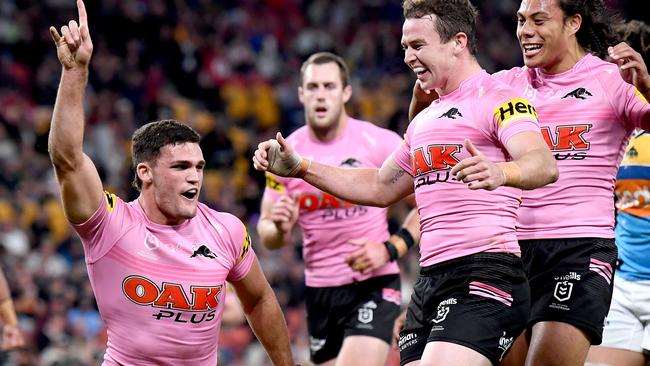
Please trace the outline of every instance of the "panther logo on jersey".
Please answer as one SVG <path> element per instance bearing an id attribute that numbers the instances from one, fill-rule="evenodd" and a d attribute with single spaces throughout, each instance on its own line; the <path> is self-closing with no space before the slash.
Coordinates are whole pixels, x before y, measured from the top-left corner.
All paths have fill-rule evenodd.
<path id="1" fill-rule="evenodd" d="M 457 108 L 453 107 L 444 113 L 440 116 L 437 118 L 442 118 L 444 117 L 452 119 L 456 119 L 458 117 L 463 117 L 462 113 L 457 109 Z"/>
<path id="2" fill-rule="evenodd" d="M 562 97 L 562 99 L 571 98 L 579 99 L 583 100 L 590 96 L 594 95 L 586 89 L 582 87 L 580 87 L 568 93 Z"/>

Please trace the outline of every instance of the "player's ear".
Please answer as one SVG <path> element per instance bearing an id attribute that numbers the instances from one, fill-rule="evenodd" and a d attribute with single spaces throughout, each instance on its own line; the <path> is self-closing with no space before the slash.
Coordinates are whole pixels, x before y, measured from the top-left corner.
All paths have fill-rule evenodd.
<path id="1" fill-rule="evenodd" d="M 458 32 L 453 38 L 455 53 L 460 53 L 463 49 L 467 48 L 468 41 L 467 36 L 467 34 L 463 32 Z"/>
<path id="2" fill-rule="evenodd" d="M 298 89 L 298 97 L 300 102 L 304 104 L 304 90 L 302 86 L 299 86 Z"/>
<path id="3" fill-rule="evenodd" d="M 344 103 L 347 103 L 351 97 L 352 93 L 352 89 L 351 85 L 348 85 L 343 88 L 343 97 Z"/>
<path id="4" fill-rule="evenodd" d="M 136 173 L 137 175 L 143 183 L 143 185 L 145 184 L 149 184 L 151 183 L 153 179 L 152 174 L 152 170 L 148 163 L 144 162 L 140 162 L 136 167 Z"/>

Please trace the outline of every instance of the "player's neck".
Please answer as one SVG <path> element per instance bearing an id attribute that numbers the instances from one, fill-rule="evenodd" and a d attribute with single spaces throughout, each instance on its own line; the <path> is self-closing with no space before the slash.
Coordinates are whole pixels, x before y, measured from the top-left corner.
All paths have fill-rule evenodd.
<path id="1" fill-rule="evenodd" d="M 573 68 L 586 54 L 586 51 L 577 44 L 569 48 L 568 52 L 563 55 L 559 62 L 553 64 L 546 67 L 542 67 L 542 71 L 546 74 L 550 75 L 563 73 Z"/>
<path id="2" fill-rule="evenodd" d="M 342 113 L 336 122 L 330 126 L 321 129 L 312 127 L 309 128 L 311 135 L 317 140 L 323 142 L 330 142 L 334 140 L 340 136 L 345 129 L 349 117 L 346 113 Z"/>
<path id="3" fill-rule="evenodd" d="M 172 226 L 176 226 L 181 224 L 187 220 L 183 218 L 171 218 L 165 215 L 160 209 L 156 203 L 152 193 L 143 190 L 137 200 L 139 204 L 144 212 L 146 216 L 152 223 L 160 225 Z"/>
<path id="4" fill-rule="evenodd" d="M 458 89 L 463 82 L 471 77 L 477 73 L 483 70 L 481 66 L 478 63 L 476 59 L 473 56 L 466 59 L 461 59 L 456 65 L 455 69 L 456 71 L 450 74 L 444 86 L 436 90 L 440 96 L 446 95 Z"/>

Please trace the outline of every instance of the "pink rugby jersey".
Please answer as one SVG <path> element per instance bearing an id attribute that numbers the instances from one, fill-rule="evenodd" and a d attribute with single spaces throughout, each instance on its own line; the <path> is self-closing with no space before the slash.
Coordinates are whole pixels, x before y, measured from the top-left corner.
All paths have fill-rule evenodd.
<path id="1" fill-rule="evenodd" d="M 515 233 L 517 209 L 520 204 L 521 189 L 509 187 L 500 187 L 493 191 L 469 189 L 466 184 L 455 180 L 449 171 L 460 161 L 471 156 L 463 146 L 464 139 L 468 139 L 488 158 L 495 163 L 511 160 L 504 146 L 513 135 L 526 131 L 539 132 L 535 110 L 527 100 L 520 97 L 508 86 L 495 80 L 482 70 L 466 80 L 454 91 L 441 97 L 417 115 L 410 124 L 405 137 L 405 143 L 394 152 L 393 158 L 398 165 L 413 176 L 416 199 L 421 219 L 420 264 L 426 266 L 452 259 L 481 252 L 520 252 Z"/>
<path id="2" fill-rule="evenodd" d="M 646 100 L 636 89 L 621 78 L 617 66 L 588 54 L 569 70 L 560 74 L 548 75 L 539 70 L 520 67 L 500 72 L 493 76 L 510 85 L 532 102 L 537 110 L 543 136 L 555 156 L 560 174 L 557 182 L 535 190 L 524 192 L 522 206 L 519 212 L 518 235 L 519 240 L 589 237 L 614 238 L 614 187 L 615 177 L 626 146 L 632 131 L 640 125 L 642 117 L 650 108 Z"/>
<path id="3" fill-rule="evenodd" d="M 180 364 L 214 366 L 217 361 L 217 345 L 226 289 L 226 281 L 237 281 L 247 276 L 255 257 L 250 245 L 250 238 L 242 222 L 230 214 L 217 212 L 199 203 L 196 216 L 177 226 L 160 225 L 149 221 L 137 200 L 127 203 L 109 192 L 100 208 L 84 223 L 74 226 L 83 242 L 88 273 L 102 318 L 108 329 L 107 349 L 103 365 L 175 365 Z"/>
<path id="4" fill-rule="evenodd" d="M 285 195 L 293 197 L 300 205 L 298 223 L 302 230 L 306 285 L 313 287 L 335 287 L 382 275 L 400 273 L 396 262 L 390 262 L 376 271 L 366 275 L 352 270 L 344 260 L 347 255 L 360 247 L 348 241 L 355 239 L 366 239 L 384 243 L 389 237 L 387 218 L 387 209 L 383 208 L 354 205 L 321 191 L 300 179 L 284 178 L 267 173 L 267 183 L 264 196 L 276 200 Z M 329 165 L 351 168 L 368 167 L 378 168 L 402 140 L 395 132 L 378 127 L 371 123 L 354 119 L 348 118 L 345 128 L 335 140 L 323 143 L 311 136 L 307 126 L 301 127 L 288 137 L 287 141 L 305 158 Z"/>

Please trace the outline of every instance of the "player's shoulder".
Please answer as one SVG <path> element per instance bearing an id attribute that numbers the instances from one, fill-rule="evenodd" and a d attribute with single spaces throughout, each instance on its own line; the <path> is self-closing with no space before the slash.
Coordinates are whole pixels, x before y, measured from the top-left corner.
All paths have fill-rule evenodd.
<path id="1" fill-rule="evenodd" d="M 509 69 L 501 70 L 491 74 L 491 78 L 499 81 L 503 83 L 510 84 L 518 82 L 516 81 L 526 82 L 530 77 L 531 70 L 524 66 L 522 67 L 514 67 Z"/>
<path id="2" fill-rule="evenodd" d="M 484 100 L 487 104 L 502 103 L 508 100 L 513 99 L 523 98 L 523 94 L 509 83 L 500 78 L 496 77 L 493 73 L 487 77 L 485 82 L 481 86 L 479 99 Z"/>
<path id="3" fill-rule="evenodd" d="M 387 128 L 381 127 L 372 122 L 358 119 L 355 119 L 350 117 L 348 121 L 349 125 L 353 128 L 353 133 L 361 132 L 371 135 L 369 136 L 386 137 L 392 137 L 397 136 L 399 139 L 399 135 L 393 131 Z"/>
<path id="4" fill-rule="evenodd" d="M 118 212 L 122 212 L 127 215 L 137 216 L 138 210 L 138 202 L 139 201 L 135 200 L 128 202 L 124 200 L 119 196 L 108 189 L 104 191 L 104 198 L 106 210 L 110 213 Z"/>
<path id="5" fill-rule="evenodd" d="M 290 142 L 300 141 L 304 141 L 304 139 L 308 137 L 309 132 L 308 125 L 304 125 L 291 132 L 285 139 Z"/>
<path id="6" fill-rule="evenodd" d="M 203 203 L 199 202 L 197 206 L 197 217 L 207 220 L 207 223 L 214 227 L 220 235 L 225 231 L 232 233 L 240 232 L 243 230 L 244 226 L 243 222 L 236 216 L 230 213 L 215 210 Z"/>
<path id="7" fill-rule="evenodd" d="M 624 82 L 616 64 L 603 60 L 595 55 L 587 54 L 578 67 L 575 71 L 577 75 L 587 79 L 597 79 L 606 87 L 611 87 L 613 82 Z"/>

